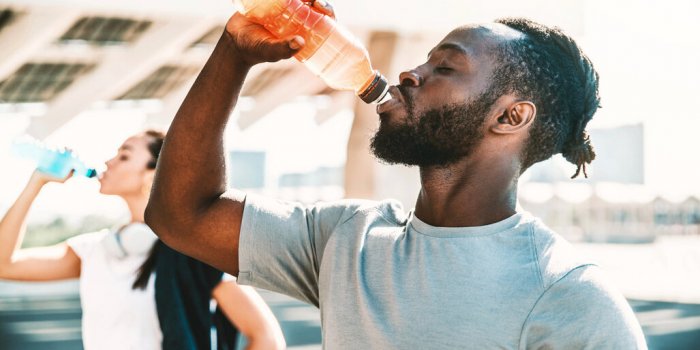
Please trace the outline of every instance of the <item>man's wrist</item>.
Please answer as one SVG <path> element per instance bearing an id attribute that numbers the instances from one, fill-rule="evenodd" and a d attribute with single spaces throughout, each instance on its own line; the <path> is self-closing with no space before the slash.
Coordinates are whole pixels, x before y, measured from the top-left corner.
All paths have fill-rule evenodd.
<path id="1" fill-rule="evenodd" d="M 219 45 L 221 45 L 224 50 L 223 51 L 234 66 L 247 71 L 255 65 L 256 63 L 251 62 L 242 51 L 241 51 L 231 33 L 225 29 L 219 41 Z"/>

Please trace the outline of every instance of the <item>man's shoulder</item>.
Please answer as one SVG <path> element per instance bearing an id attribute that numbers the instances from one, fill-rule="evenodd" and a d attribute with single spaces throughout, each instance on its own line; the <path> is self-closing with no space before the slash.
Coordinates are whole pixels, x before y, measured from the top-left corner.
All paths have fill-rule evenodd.
<path id="1" fill-rule="evenodd" d="M 324 216 L 330 216 L 339 218 L 340 223 L 351 221 L 366 221 L 383 220 L 393 224 L 399 225 L 406 222 L 407 216 L 401 203 L 392 199 L 388 199 L 379 201 L 360 199 L 345 199 L 336 201 L 315 203 L 313 210 Z"/>
<path id="2" fill-rule="evenodd" d="M 636 349 L 645 349 L 646 345 L 641 328 L 632 310 L 622 294 L 618 291 L 597 266 L 585 265 L 572 270 L 549 287 L 538 300 L 530 313 L 522 331 L 521 344 L 528 348 L 578 348 L 589 347 L 593 348 Z"/>
<path id="3" fill-rule="evenodd" d="M 343 199 L 331 201 L 322 201 L 311 204 L 304 204 L 299 202 L 280 200 L 254 194 L 249 194 L 246 199 L 246 208 L 244 212 L 244 220 L 258 223 L 271 221 L 275 222 L 280 220 L 288 222 L 293 219 L 300 220 L 305 220 L 323 231 L 334 231 L 340 226 L 349 223 L 360 225 L 371 222 L 385 221 L 392 225 L 398 225 L 405 224 L 407 217 L 400 202 L 390 199 L 380 201 L 361 199 Z"/>
<path id="4" fill-rule="evenodd" d="M 532 230 L 532 239 L 537 260 L 543 284 L 543 288 L 547 289 L 553 284 L 574 270 L 585 266 L 596 265 L 594 261 L 577 251 L 571 243 L 548 227 L 538 219 L 534 219 L 531 224 Z"/>

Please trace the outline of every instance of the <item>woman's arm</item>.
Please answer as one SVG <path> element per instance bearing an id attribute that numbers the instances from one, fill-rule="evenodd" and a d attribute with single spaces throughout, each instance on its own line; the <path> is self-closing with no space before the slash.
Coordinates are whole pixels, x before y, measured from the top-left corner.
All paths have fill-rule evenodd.
<path id="1" fill-rule="evenodd" d="M 286 348 L 285 340 L 278 322 L 270 309 L 261 297 L 252 287 L 239 285 L 234 281 L 223 281 L 213 290 L 212 295 L 226 316 L 241 332 L 248 340 L 247 350 L 266 349 L 282 349 Z"/>
<path id="2" fill-rule="evenodd" d="M 67 244 L 63 243 L 54 246 L 20 250 L 25 230 L 25 220 L 30 208 L 43 186 L 49 182 L 55 181 L 36 171 L 18 198 L 5 215 L 0 222 L 0 279 L 31 281 L 41 281 L 77 278 L 80 274 L 80 259 Z M 71 175 L 64 179 L 56 182 L 65 182 Z"/>

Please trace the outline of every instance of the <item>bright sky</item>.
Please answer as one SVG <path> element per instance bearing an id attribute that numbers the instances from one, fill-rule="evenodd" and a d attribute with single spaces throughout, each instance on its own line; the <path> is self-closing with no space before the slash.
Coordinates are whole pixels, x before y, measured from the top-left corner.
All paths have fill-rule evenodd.
<path id="1" fill-rule="evenodd" d="M 583 31 L 576 34 L 579 42 L 595 64 L 601 76 L 602 109 L 591 122 L 590 127 L 607 127 L 642 122 L 645 126 L 646 184 L 659 193 L 678 195 L 700 194 L 700 157 L 696 154 L 700 148 L 700 112 L 695 104 L 700 88 L 700 37 L 699 5 L 696 1 L 684 0 L 662 1 L 614 1 L 595 0 L 585 2 L 583 22 L 560 24 Z M 273 177 L 284 172 L 309 171 L 321 165 L 341 166 L 345 159 L 345 149 L 352 116 L 345 111 L 321 126 L 315 125 L 313 107 L 300 102 L 279 108 L 272 114 L 244 132 L 232 128 L 229 132 L 228 146 L 233 149 L 268 150 L 268 169 Z M 146 113 L 140 110 L 101 111 L 83 113 L 51 137 L 52 143 L 70 146 L 92 163 L 103 161 L 112 155 L 123 139 L 145 127 Z M 50 186 L 40 198 L 35 215 L 40 218 L 43 213 L 65 213 L 71 215 L 93 210 L 117 216 L 124 211 L 118 200 L 97 196 L 96 182 L 89 180 L 75 180 L 63 186 Z M 0 113 L 0 161 L 4 165 L 0 177 L 0 210 L 6 208 L 17 195 L 31 172 L 31 164 L 8 157 L 8 146 L 11 139 L 22 134 L 29 121 L 28 117 L 7 112 Z M 502 12 L 507 13 L 505 5 Z"/>
<path id="2" fill-rule="evenodd" d="M 643 122 L 645 127 L 646 178 L 649 186 L 663 193 L 700 193 L 700 156 L 696 153 L 700 146 L 700 138 L 696 135 L 700 129 L 700 111 L 694 106 L 700 89 L 700 36 L 699 3 L 695 1 L 598 1 L 592 1 L 586 16 L 585 35 L 581 43 L 601 74 L 601 91 L 603 107 L 590 124 L 593 128 Z"/>

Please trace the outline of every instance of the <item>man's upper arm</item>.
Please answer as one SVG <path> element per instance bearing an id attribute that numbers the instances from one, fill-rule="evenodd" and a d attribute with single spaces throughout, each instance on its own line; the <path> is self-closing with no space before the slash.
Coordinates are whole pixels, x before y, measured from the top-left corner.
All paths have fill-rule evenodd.
<path id="1" fill-rule="evenodd" d="M 153 228 L 159 235 L 165 244 L 178 251 L 233 275 L 238 275 L 238 244 L 245 200 L 245 194 L 239 191 L 230 191 L 215 201 L 211 205 L 194 216 L 191 223 L 186 224 L 185 227 L 172 227 L 164 229 L 171 231 L 166 235 L 162 235 L 155 230 L 162 229 L 157 225 Z"/>
<path id="2" fill-rule="evenodd" d="M 564 348 L 587 349 L 646 349 L 645 339 L 640 326 L 631 308 L 625 299 L 602 275 L 600 270 L 596 266 L 588 265 L 576 268 L 547 289 L 534 306 L 523 327 L 520 343 L 520 349 L 559 349 Z"/>
<path id="3" fill-rule="evenodd" d="M 152 194 L 145 212 L 145 222 L 159 237 L 162 242 L 173 249 L 233 275 L 237 275 L 238 271 L 238 238 L 240 231 L 240 224 L 245 203 L 245 193 L 235 190 L 231 190 L 207 201 L 205 205 L 194 206 L 190 205 L 186 207 L 173 205 L 163 199 L 157 200 Z"/>

